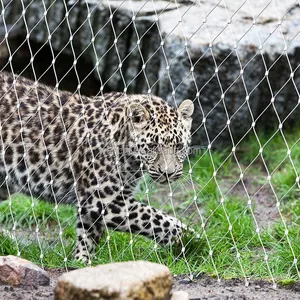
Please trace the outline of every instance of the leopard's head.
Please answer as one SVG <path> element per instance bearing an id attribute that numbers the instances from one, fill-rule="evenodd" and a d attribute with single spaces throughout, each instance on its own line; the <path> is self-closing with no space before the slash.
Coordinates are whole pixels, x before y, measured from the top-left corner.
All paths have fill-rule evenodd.
<path id="1" fill-rule="evenodd" d="M 141 161 L 148 172 L 155 181 L 162 183 L 174 181 L 181 176 L 183 168 L 183 163 L 188 152 L 191 138 L 191 133 L 192 115 L 194 110 L 194 106 L 192 100 L 186 100 L 181 103 L 177 109 L 169 106 L 160 98 L 154 97 L 150 104 L 149 102 L 134 103 L 129 106 L 128 111 L 130 118 L 130 130 L 132 145 L 131 149 L 135 149 L 132 154 Z"/>

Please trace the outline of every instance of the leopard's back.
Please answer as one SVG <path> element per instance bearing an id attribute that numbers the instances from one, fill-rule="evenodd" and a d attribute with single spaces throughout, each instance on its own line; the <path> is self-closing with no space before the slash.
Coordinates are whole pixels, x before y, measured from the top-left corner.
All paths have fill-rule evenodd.
<path id="1" fill-rule="evenodd" d="M 1 128 L 0 135 L 0 198 L 5 199 L 10 194 L 19 192 L 43 199 L 60 202 L 73 202 L 77 200 L 74 194 L 74 172 L 72 162 L 78 158 L 81 146 L 85 132 L 84 121 L 79 117 L 83 106 L 81 102 L 86 100 L 67 92 L 59 92 L 54 89 L 41 84 L 36 85 L 31 81 L 22 77 L 14 77 L 10 73 L 0 72 L 0 124 Z"/>

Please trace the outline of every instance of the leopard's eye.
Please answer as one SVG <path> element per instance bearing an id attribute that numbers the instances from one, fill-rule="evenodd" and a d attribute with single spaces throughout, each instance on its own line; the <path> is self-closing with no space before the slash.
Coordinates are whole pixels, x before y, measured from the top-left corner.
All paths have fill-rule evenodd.
<path id="1" fill-rule="evenodd" d="M 180 143 L 178 143 L 177 145 L 176 143 L 175 149 L 176 147 L 176 151 L 182 151 L 184 148 L 184 144 Z"/>

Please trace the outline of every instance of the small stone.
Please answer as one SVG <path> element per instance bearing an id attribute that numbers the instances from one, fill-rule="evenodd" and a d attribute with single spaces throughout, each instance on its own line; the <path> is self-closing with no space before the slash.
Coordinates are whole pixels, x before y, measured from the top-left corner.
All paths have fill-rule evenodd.
<path id="1" fill-rule="evenodd" d="M 255 287 L 256 291 L 257 290 L 261 288 L 261 286 L 257 285 Z"/>
<path id="2" fill-rule="evenodd" d="M 41 292 L 37 292 L 35 295 L 39 297 L 43 297 L 46 298 L 50 296 L 52 294 L 49 292 L 45 292 L 39 291 Z"/>
<path id="3" fill-rule="evenodd" d="M 191 283 L 191 280 L 187 278 L 186 278 L 182 280 L 178 283 L 186 285 Z"/>
<path id="4" fill-rule="evenodd" d="M 170 300 L 189 300 L 190 298 L 189 299 L 189 294 L 187 292 L 183 291 L 176 291 L 172 293 Z"/>
<path id="5" fill-rule="evenodd" d="M 225 287 L 226 290 L 230 292 L 235 292 L 235 290 L 230 287 Z"/>
<path id="6" fill-rule="evenodd" d="M 300 292 L 300 285 L 297 281 L 293 286 L 293 290 L 296 292 Z"/>
<path id="7" fill-rule="evenodd" d="M 24 286 L 43 285 L 50 285 L 50 280 L 49 276 L 46 271 L 29 261 L 15 256 L 10 255 L 8 256 L 0 256 L 0 283 L 14 286 L 18 286 L 20 285 Z"/>
<path id="8" fill-rule="evenodd" d="M 135 261 L 131 262 L 124 262 L 101 265 L 94 267 L 89 267 L 69 272 L 64 274 L 59 278 L 55 291 L 55 300 L 73 300 L 110 299 L 119 300 L 126 299 L 130 300 L 137 299 L 150 299 L 163 300 L 168 299 L 172 286 L 172 276 L 169 270 L 166 266 L 144 261 Z"/>

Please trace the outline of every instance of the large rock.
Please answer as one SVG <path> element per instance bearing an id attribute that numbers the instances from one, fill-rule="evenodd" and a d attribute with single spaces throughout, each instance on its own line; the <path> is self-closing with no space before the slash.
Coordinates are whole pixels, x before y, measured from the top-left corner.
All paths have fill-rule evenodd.
<path id="1" fill-rule="evenodd" d="M 23 285 L 21 286 L 46 285 L 50 285 L 50 278 L 46 271 L 29 261 L 15 256 L 10 255 L 8 256 L 0 256 L 0 283 L 9 285 L 18 286 Z"/>
<path id="2" fill-rule="evenodd" d="M 182 16 L 181 26 L 177 26 L 179 17 L 174 18 L 174 12 L 166 12 L 160 19 L 160 29 L 165 36 L 172 31 L 171 35 L 167 39 L 165 48 L 170 66 L 169 73 L 165 74 L 160 81 L 160 95 L 170 102 L 179 102 L 185 98 L 193 99 L 198 105 L 195 114 L 196 120 L 193 127 L 195 131 L 194 138 L 194 144 L 202 144 L 223 145 L 224 141 L 230 141 L 229 127 L 236 143 L 251 127 L 255 119 L 255 126 L 274 128 L 278 127 L 279 123 L 274 107 L 282 121 L 297 105 L 299 96 L 296 87 L 299 87 L 300 71 L 294 73 L 294 82 L 289 80 L 291 69 L 295 69 L 299 60 L 299 51 L 300 39 L 295 39 L 300 29 L 300 19 L 295 16 L 300 13 L 300 8 L 291 1 L 278 2 L 274 5 L 269 5 L 264 1 L 251 4 L 247 2 L 242 3 L 234 0 L 226 1 L 226 7 L 219 5 L 217 0 L 207 1 L 201 6 L 195 5 L 188 10 L 186 6 L 180 6 L 179 11 Z M 289 116 L 288 121 L 298 121 L 300 114 L 299 109 Z M 277 16 L 284 17 L 280 25 Z M 166 63 L 162 63 L 161 70 L 166 69 Z M 274 105 L 270 104 L 273 95 L 275 98 Z M 173 86 L 176 93 L 172 95 Z M 209 138 L 206 137 L 205 127 Z"/>
<path id="3" fill-rule="evenodd" d="M 297 36 L 300 29 L 299 6 L 292 0 L 273 2 L 255 2 L 228 0 L 225 6 L 217 0 L 189 2 L 149 1 L 68 1 L 64 4 L 59 1 L 46 0 L 42 2 L 38 1 L 23 0 L 29 39 L 42 44 L 50 41 L 54 51 L 66 53 L 79 59 L 83 58 L 95 66 L 89 73 L 99 79 L 99 91 L 124 90 L 130 93 L 154 93 L 164 98 L 173 105 L 177 105 L 185 98 L 193 99 L 196 105 L 193 140 L 194 144 L 218 146 L 227 143 L 231 144 L 231 135 L 236 144 L 253 126 L 265 128 L 277 128 L 280 123 L 292 123 L 298 120 L 300 116 L 299 109 L 295 109 L 298 104 L 300 80 L 300 72 L 297 68 L 300 57 L 300 41 Z M 21 2 L 5 0 L 3 13 L 9 38 L 17 29 L 26 36 Z"/>
<path id="4" fill-rule="evenodd" d="M 60 277 L 55 290 L 55 300 L 87 300 L 98 299 L 133 300 L 137 299 L 144 300 L 164 300 L 168 299 L 172 286 L 172 276 L 167 267 L 162 265 L 143 261 L 138 261 L 134 262 L 129 262 L 115 263 L 90 267 L 69 272 Z"/>

